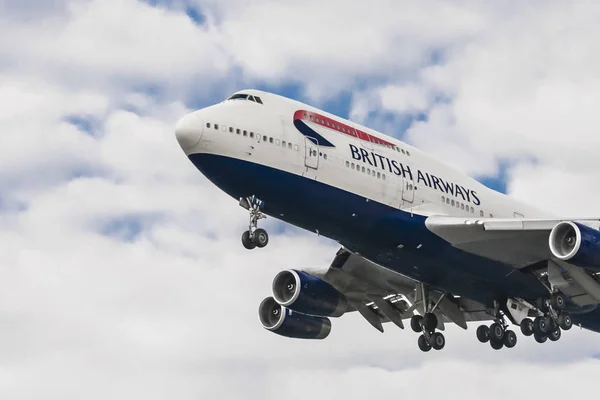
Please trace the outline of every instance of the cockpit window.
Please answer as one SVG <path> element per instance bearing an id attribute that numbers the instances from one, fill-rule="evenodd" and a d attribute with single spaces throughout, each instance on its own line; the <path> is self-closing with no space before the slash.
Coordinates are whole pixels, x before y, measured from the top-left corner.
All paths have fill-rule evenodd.
<path id="1" fill-rule="evenodd" d="M 263 104 L 262 100 L 257 96 L 241 93 L 237 93 L 228 98 L 228 100 L 244 100 L 256 102 L 260 104 Z"/>
<path id="2" fill-rule="evenodd" d="M 240 94 L 235 94 L 231 96 L 228 100 L 235 100 L 237 99 L 241 100 L 245 100 L 249 97 L 248 96 L 247 94 L 243 94 L 239 93 Z"/>

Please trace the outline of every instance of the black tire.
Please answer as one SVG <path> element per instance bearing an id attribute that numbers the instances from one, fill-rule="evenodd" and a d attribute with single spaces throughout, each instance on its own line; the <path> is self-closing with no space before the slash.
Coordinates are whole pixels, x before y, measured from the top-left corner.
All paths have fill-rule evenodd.
<path id="1" fill-rule="evenodd" d="M 561 313 L 558 318 L 558 323 L 561 329 L 565 331 L 571 329 L 573 324 L 572 319 L 570 315 L 566 313 Z"/>
<path id="2" fill-rule="evenodd" d="M 249 250 L 251 250 L 255 248 L 256 246 L 256 244 L 251 240 L 249 231 L 245 231 L 242 235 L 242 243 L 245 248 Z"/>
<path id="3" fill-rule="evenodd" d="M 423 317 L 420 315 L 414 315 L 411 319 L 410 323 L 411 327 L 411 328 L 414 332 L 418 333 L 422 332 L 422 323 Z"/>
<path id="4" fill-rule="evenodd" d="M 504 328 L 498 323 L 492 323 L 489 329 L 489 337 L 491 341 L 500 342 L 502 342 L 504 335 Z"/>
<path id="5" fill-rule="evenodd" d="M 260 248 L 264 248 L 268 243 L 269 241 L 269 237 L 267 233 L 264 229 L 260 228 L 254 231 L 253 237 L 252 241 L 254 242 L 256 246 Z"/>
<path id="6" fill-rule="evenodd" d="M 534 337 L 536 341 L 537 342 L 541 344 L 546 342 L 548 338 L 546 335 L 541 335 L 537 333 L 534 333 Z"/>
<path id="7" fill-rule="evenodd" d="M 546 336 L 550 329 L 550 324 L 548 318 L 543 316 L 539 316 L 535 318 L 534 323 L 534 333 L 535 333 L 541 336 Z"/>
<path id="8" fill-rule="evenodd" d="M 433 313 L 426 313 L 423 318 L 423 319 L 422 323 L 424 328 L 429 332 L 434 332 L 436 328 L 438 323 L 437 316 Z"/>
<path id="9" fill-rule="evenodd" d="M 561 330 L 562 329 L 558 328 L 554 330 L 550 332 L 549 331 L 548 338 L 549 339 L 554 342 L 558 341 L 561 337 Z"/>
<path id="10" fill-rule="evenodd" d="M 503 341 L 505 347 L 509 348 L 513 348 L 517 343 L 517 337 L 514 331 L 508 329 L 505 333 Z"/>
<path id="11" fill-rule="evenodd" d="M 520 325 L 521 331 L 524 336 L 531 336 L 534 332 L 534 325 L 533 321 L 529 318 L 526 318 L 522 320 Z"/>
<path id="12" fill-rule="evenodd" d="M 477 338 L 481 343 L 485 343 L 490 340 L 489 333 L 489 327 L 485 325 L 481 325 L 477 328 L 476 333 Z"/>
<path id="13" fill-rule="evenodd" d="M 443 334 L 438 332 L 436 332 L 431 336 L 431 340 L 433 349 L 438 350 L 440 350 L 444 348 L 445 344 L 445 338 Z"/>
<path id="14" fill-rule="evenodd" d="M 562 310 L 565 306 L 566 304 L 566 300 L 565 296 L 561 293 L 556 293 L 552 295 L 551 300 L 551 304 L 554 309 L 558 311 L 558 310 Z"/>
<path id="15" fill-rule="evenodd" d="M 431 350 L 431 346 L 424 335 L 420 335 L 418 339 L 418 345 L 421 351 L 426 352 L 430 351 Z"/>
<path id="16" fill-rule="evenodd" d="M 493 349 L 495 350 L 499 350 L 503 348 L 504 346 L 504 345 L 503 341 L 490 340 L 490 344 Z"/>

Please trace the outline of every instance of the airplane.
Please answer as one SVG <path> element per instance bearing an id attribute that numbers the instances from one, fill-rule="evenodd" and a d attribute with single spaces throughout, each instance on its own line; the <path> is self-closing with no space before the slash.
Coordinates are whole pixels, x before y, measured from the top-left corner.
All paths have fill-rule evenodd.
<path id="1" fill-rule="evenodd" d="M 532 336 L 539 343 L 557 340 L 574 325 L 600 333 L 600 220 L 591 218 L 564 218 L 546 213 L 491 189 L 454 168 L 401 141 L 293 99 L 260 90 L 249 89 L 236 92 L 226 100 L 183 116 L 175 126 L 175 137 L 190 162 L 215 185 L 234 199 L 249 212 L 248 228 L 241 236 L 242 245 L 248 250 L 264 248 L 269 242 L 269 234 L 257 223 L 269 216 L 338 242 L 341 247 L 327 268 L 290 269 L 278 273 L 272 282 L 272 294 L 259 305 L 259 320 L 265 329 L 285 337 L 303 339 L 324 339 L 331 333 L 331 320 L 354 310 L 380 332 L 388 321 L 402 329 L 406 320 L 418 335 L 417 345 L 423 352 L 445 348 L 444 326 L 453 323 L 466 330 L 470 321 L 486 321 L 476 329 L 476 338 L 496 350 L 515 347 L 518 335 L 510 328 L 517 325 L 524 336 Z"/>

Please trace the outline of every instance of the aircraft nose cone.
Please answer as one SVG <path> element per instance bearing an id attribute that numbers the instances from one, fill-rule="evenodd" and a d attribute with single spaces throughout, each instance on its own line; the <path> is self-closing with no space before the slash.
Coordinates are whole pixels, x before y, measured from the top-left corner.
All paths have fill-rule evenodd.
<path id="1" fill-rule="evenodd" d="M 194 148 L 200 141 L 203 131 L 203 127 L 202 120 L 198 117 L 197 113 L 190 113 L 179 120 L 176 125 L 175 130 L 175 135 L 179 144 L 184 151 Z"/>

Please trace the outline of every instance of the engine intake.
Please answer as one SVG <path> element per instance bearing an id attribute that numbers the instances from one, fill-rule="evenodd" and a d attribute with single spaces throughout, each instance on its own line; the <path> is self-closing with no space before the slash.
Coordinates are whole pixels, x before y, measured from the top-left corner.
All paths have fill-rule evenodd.
<path id="1" fill-rule="evenodd" d="M 574 222 L 566 221 L 568 222 L 561 222 L 552 229 L 549 239 L 549 245 L 553 256 L 564 261 L 568 261 L 573 264 L 591 268 L 596 270 L 600 269 L 600 231 L 594 229 L 590 227 Z"/>
<path id="2" fill-rule="evenodd" d="M 308 315 L 293 311 L 284 307 L 277 303 L 273 297 L 268 297 L 262 301 L 259 307 L 259 319 L 264 328 L 282 336 L 294 338 L 307 339 L 325 339 L 329 334 L 331 330 L 331 323 L 328 318 Z"/>
<path id="3" fill-rule="evenodd" d="M 328 317 L 338 317 L 344 314 L 348 309 L 348 304 L 344 295 L 342 294 L 327 282 L 305 272 L 296 270 L 286 270 L 277 274 L 273 282 L 273 297 L 279 304 L 295 311 L 305 314 Z"/>

